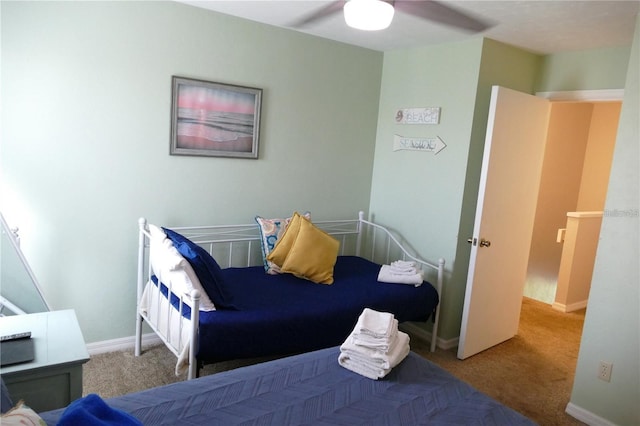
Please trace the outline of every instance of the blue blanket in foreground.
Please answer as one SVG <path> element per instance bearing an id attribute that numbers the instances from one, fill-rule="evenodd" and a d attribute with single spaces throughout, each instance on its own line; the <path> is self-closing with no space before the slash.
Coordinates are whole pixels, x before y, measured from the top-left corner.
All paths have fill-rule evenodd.
<path id="1" fill-rule="evenodd" d="M 190 380 L 106 400 L 111 407 L 130 413 L 146 426 L 159 425 L 312 425 L 452 425 L 535 425 L 532 421 L 475 389 L 429 361 L 412 352 L 382 380 L 372 380 L 341 367 L 338 363 L 339 347 L 334 347 Z M 63 410 L 41 413 L 42 418 L 50 425 L 55 425 Z"/>
<path id="2" fill-rule="evenodd" d="M 142 423 L 132 416 L 119 410 L 113 408 L 108 405 L 97 394 L 90 394 L 71 403 L 64 411 L 58 422 L 58 426 L 142 426 Z"/>

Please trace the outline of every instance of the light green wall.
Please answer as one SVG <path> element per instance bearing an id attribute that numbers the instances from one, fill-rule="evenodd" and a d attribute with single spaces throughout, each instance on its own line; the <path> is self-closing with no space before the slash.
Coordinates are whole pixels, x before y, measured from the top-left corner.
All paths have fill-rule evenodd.
<path id="1" fill-rule="evenodd" d="M 579 90 L 616 89 L 623 88 L 625 84 L 626 71 L 629 58 L 629 46 L 558 53 L 545 56 L 542 70 L 537 85 L 537 91 L 566 91 Z"/>
<path id="2" fill-rule="evenodd" d="M 639 243 L 640 215 L 639 185 L 640 135 L 639 125 L 640 109 L 640 16 L 636 21 L 636 29 L 626 78 L 625 93 L 620 119 L 601 231 L 573 389 L 571 403 L 617 425 L 640 425 L 640 317 L 640 275 L 638 265 L 640 257 Z M 600 360 L 613 362 L 611 383 L 601 381 L 595 377 Z"/>
<path id="3" fill-rule="evenodd" d="M 452 330 L 450 324 L 459 319 L 460 312 L 456 306 L 456 298 L 451 296 L 460 290 L 451 285 L 449 277 L 456 266 L 455 254 L 465 175 L 473 117 L 482 42 L 482 38 L 471 41 L 389 52 L 385 53 L 372 187 L 370 211 L 376 221 L 393 227 L 411 242 L 420 255 L 434 261 L 443 256 L 447 263 L 446 287 L 442 295 L 440 337 L 448 338 L 457 335 L 458 330 Z M 410 107 L 441 107 L 440 123 L 436 125 L 397 125 L 394 120 L 396 109 Z M 439 137 L 447 144 L 446 148 L 437 154 L 415 151 L 392 151 L 394 134 L 410 137 Z"/>
<path id="4" fill-rule="evenodd" d="M 447 274 L 442 303 L 440 337 L 447 339 L 456 338 L 459 334 L 470 249 L 466 240 L 472 234 L 491 87 L 496 84 L 531 93 L 540 63 L 540 57 L 492 40 L 477 38 L 470 41 L 385 53 L 370 211 L 375 215 L 376 221 L 391 224 L 414 244 L 419 253 L 429 259 L 445 258 L 447 262 Z M 448 146 L 436 155 L 424 152 L 404 151 L 392 152 L 393 134 L 405 136 L 433 137 L 440 136 Z M 406 107 L 423 107 L 437 106 L 442 108 L 440 124 L 434 125 L 399 125 L 394 122 L 395 109 Z"/>
<path id="5" fill-rule="evenodd" d="M 135 276 L 138 217 L 145 215 L 153 222 L 168 225 L 252 222 L 255 215 L 284 215 L 296 210 L 309 210 L 316 218 L 356 217 L 358 209 L 368 209 L 383 54 L 170 2 L 1 2 L 2 130 L 2 210 L 10 224 L 21 228 L 23 249 L 54 309 L 75 308 L 87 343 L 134 335 Z M 169 156 L 171 79 L 174 75 L 263 88 L 260 160 Z"/>
<path id="6" fill-rule="evenodd" d="M 414 244 L 421 255 L 434 260 L 441 256 L 452 263 L 455 252 L 451 243 L 456 239 L 457 218 L 460 214 L 460 201 L 466 165 L 481 46 L 481 39 L 468 42 L 447 44 L 385 53 L 382 81 L 370 211 L 377 221 L 395 226 L 400 233 Z M 408 137 L 439 137 L 447 144 L 446 148 L 437 154 L 414 151 L 393 151 L 393 138 L 395 134 Z M 402 125 L 395 122 L 396 109 L 409 107 L 441 107 L 440 122 L 435 125 Z"/>

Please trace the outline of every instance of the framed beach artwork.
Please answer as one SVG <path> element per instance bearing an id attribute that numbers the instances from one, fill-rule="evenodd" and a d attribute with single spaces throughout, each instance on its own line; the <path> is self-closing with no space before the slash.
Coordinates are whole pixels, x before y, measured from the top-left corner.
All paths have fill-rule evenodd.
<path id="1" fill-rule="evenodd" d="M 229 157 L 258 159 L 261 100 L 262 90 L 260 89 L 185 78 L 172 76 L 172 106 L 170 155 L 177 155 Z"/>

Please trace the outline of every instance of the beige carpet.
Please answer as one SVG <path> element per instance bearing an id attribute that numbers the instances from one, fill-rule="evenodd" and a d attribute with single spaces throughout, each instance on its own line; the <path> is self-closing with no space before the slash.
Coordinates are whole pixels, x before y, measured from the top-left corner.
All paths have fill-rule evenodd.
<path id="1" fill-rule="evenodd" d="M 434 353 L 429 352 L 428 343 L 414 337 L 411 342 L 412 349 L 488 395 L 520 412 L 542 425 L 579 425 L 583 424 L 564 412 L 571 393 L 585 311 L 565 314 L 552 310 L 549 305 L 528 299 L 524 299 L 519 333 L 515 338 L 463 361 L 457 359 L 455 349 L 445 351 L 439 349 Z M 133 351 L 117 352 L 93 356 L 84 369 L 84 394 L 95 393 L 107 398 L 174 382 L 185 379 L 174 375 L 175 358 L 163 345 L 146 349 L 141 357 L 133 357 Z M 201 374 L 205 375 L 266 360 L 264 358 L 207 365 Z"/>
<path id="2" fill-rule="evenodd" d="M 572 389 L 584 319 L 585 310 L 569 313 L 563 313 L 553 310 L 550 305 L 525 298 L 523 302 L 519 332 L 513 339 L 471 357 L 463 361 L 456 359 L 457 348 L 446 351 L 439 350 L 434 353 L 429 353 L 426 343 L 414 339 L 412 349 L 488 395 L 518 411 L 542 425 L 582 425 L 582 423 L 565 413 Z"/>

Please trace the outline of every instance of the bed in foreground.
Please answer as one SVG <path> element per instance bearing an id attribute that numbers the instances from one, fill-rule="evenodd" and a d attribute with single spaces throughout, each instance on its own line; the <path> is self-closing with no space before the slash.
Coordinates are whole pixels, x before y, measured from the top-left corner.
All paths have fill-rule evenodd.
<path id="1" fill-rule="evenodd" d="M 288 425 L 408 425 L 432 424 L 533 425 L 532 421 L 476 390 L 429 361 L 412 352 L 382 380 L 372 380 L 341 367 L 337 361 L 341 349 L 333 347 L 316 351 L 160 387 L 106 400 L 109 406 L 131 414 L 145 425 L 230 425 L 245 424 Z M 60 409 L 40 414 L 49 425 L 56 424 L 64 412 Z"/>

